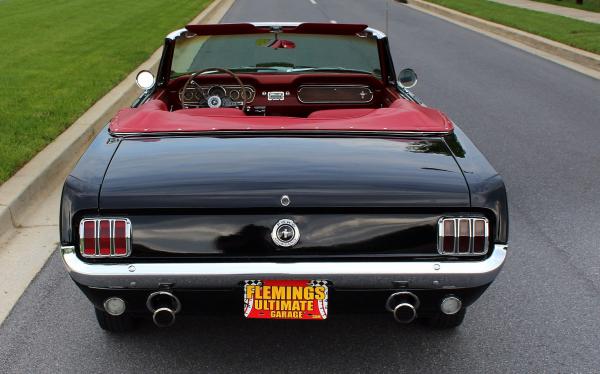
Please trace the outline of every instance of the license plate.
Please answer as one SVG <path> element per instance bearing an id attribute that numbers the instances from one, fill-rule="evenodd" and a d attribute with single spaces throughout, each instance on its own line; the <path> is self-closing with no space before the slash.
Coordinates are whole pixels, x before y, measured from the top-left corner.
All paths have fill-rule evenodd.
<path id="1" fill-rule="evenodd" d="M 273 319 L 316 320 L 323 320 L 327 318 L 328 295 L 328 282 L 323 280 L 245 280 L 244 285 L 244 314 L 246 318 Z"/>

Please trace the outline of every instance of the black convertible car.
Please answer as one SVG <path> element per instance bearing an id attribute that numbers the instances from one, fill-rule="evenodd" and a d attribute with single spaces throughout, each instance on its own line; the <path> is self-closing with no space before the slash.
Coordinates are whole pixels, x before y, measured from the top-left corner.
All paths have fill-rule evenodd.
<path id="1" fill-rule="evenodd" d="M 100 327 L 112 331 L 130 330 L 138 318 L 151 317 L 158 327 L 174 324 L 177 313 L 202 314 L 229 310 L 249 318 L 323 320 L 342 312 L 387 311 L 401 324 L 418 319 L 435 327 L 456 327 L 463 321 L 466 310 L 486 289 L 500 272 L 507 252 L 508 218 L 504 181 L 461 130 L 441 112 L 423 105 L 409 90 L 416 82 L 416 74 L 408 68 L 396 76 L 385 34 L 360 24 L 274 23 L 245 23 L 241 24 L 190 25 L 167 36 L 156 78 L 149 71 L 140 72 L 137 82 L 145 90 L 132 107 L 121 110 L 98 135 L 68 177 L 62 193 L 60 234 L 62 258 L 70 275 L 94 305 Z"/>

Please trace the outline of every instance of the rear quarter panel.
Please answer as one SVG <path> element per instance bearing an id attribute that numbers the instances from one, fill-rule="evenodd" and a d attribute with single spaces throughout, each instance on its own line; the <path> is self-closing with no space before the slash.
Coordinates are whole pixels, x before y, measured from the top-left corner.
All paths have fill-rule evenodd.
<path id="1" fill-rule="evenodd" d="M 462 171 L 470 191 L 471 207 L 491 210 L 496 218 L 495 227 L 495 242 L 503 244 L 508 243 L 509 221 L 507 196 L 505 186 L 502 178 L 476 146 L 458 126 L 454 124 L 454 133 L 445 137 L 446 143 L 454 155 L 457 162 Z"/>
<path id="2" fill-rule="evenodd" d="M 72 225 L 75 215 L 79 212 L 87 212 L 98 213 L 98 199 L 99 193 L 104 176 L 108 166 L 120 142 L 119 139 L 112 137 L 109 133 L 107 124 L 92 142 L 69 175 L 66 180 L 62 192 L 60 212 L 60 239 L 62 244 L 71 244 L 73 239 Z"/>

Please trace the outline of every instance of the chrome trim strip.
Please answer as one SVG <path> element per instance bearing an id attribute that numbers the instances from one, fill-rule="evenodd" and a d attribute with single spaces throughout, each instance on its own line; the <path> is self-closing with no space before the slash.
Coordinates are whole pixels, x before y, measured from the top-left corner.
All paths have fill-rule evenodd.
<path id="1" fill-rule="evenodd" d="M 296 27 L 298 26 L 303 22 L 249 22 L 257 27 Z M 382 39 L 386 37 L 384 33 L 376 29 L 368 27 L 363 31 L 370 34 L 374 37 L 378 39 Z"/>
<path id="2" fill-rule="evenodd" d="M 178 38 L 188 30 L 186 28 L 182 28 L 169 33 L 166 37 L 166 38 L 171 40 L 175 40 Z"/>
<path id="3" fill-rule="evenodd" d="M 257 27 L 295 27 L 301 24 L 301 22 L 249 22 Z M 368 27 L 363 31 L 370 34 L 377 39 L 382 39 L 386 37 L 384 33 L 376 29 Z M 174 31 L 168 34 L 166 38 L 171 40 L 175 40 L 183 35 L 187 30 L 186 28 L 182 28 Z"/>
<path id="4" fill-rule="evenodd" d="M 378 39 L 382 39 L 386 37 L 386 34 L 379 30 L 369 27 L 368 26 L 365 30 L 366 32 L 371 33 L 374 37 Z"/>
<path id="5" fill-rule="evenodd" d="M 441 261 L 381 262 L 293 262 L 289 263 L 263 262 L 221 263 L 135 263 L 113 264 L 86 263 L 78 257 L 74 246 L 65 246 L 61 247 L 63 261 L 72 279 L 81 285 L 98 288 L 138 288 L 153 289 L 158 288 L 159 284 L 170 283 L 175 288 L 237 288 L 241 281 L 248 279 L 328 279 L 338 288 L 355 289 L 389 289 L 394 287 L 393 282 L 402 281 L 408 283 L 407 289 L 443 289 L 466 288 L 481 286 L 491 283 L 500 271 L 506 258 L 507 246 L 496 244 L 490 257 L 480 261 L 449 261 L 445 259 Z"/>

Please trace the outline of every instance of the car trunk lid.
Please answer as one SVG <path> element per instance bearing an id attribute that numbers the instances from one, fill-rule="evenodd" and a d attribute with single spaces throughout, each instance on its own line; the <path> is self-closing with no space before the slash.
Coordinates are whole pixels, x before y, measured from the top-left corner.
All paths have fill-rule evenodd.
<path id="1" fill-rule="evenodd" d="M 188 209 L 205 209 L 282 208 L 281 197 L 286 194 L 292 200 L 288 208 L 381 208 L 468 207 L 470 202 L 468 188 L 461 171 L 443 140 L 438 138 L 308 137 L 197 137 L 130 138 L 122 140 L 105 175 L 99 198 L 100 210 Z"/>

